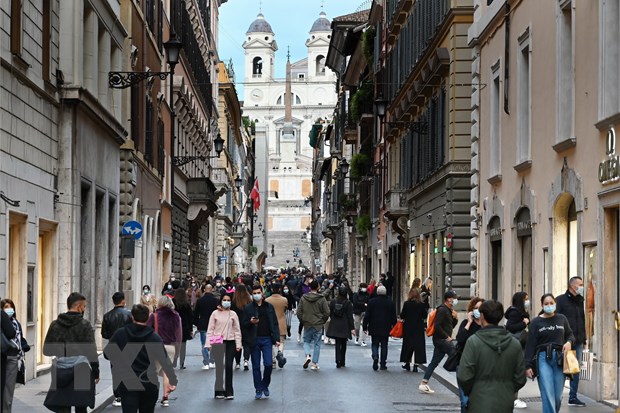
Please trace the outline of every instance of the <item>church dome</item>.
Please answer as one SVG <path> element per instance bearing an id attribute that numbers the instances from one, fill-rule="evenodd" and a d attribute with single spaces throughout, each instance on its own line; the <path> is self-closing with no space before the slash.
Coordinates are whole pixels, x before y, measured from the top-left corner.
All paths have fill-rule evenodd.
<path id="1" fill-rule="evenodd" d="M 314 22 L 310 31 L 310 33 L 314 32 L 318 32 L 331 31 L 331 25 L 330 21 L 326 18 L 326 14 L 323 12 L 321 12 L 319 18 Z"/>
<path id="2" fill-rule="evenodd" d="M 273 34 L 272 28 L 270 24 L 266 21 L 263 14 L 259 13 L 257 16 L 256 20 L 253 21 L 246 33 L 248 34 L 253 33 L 269 33 Z"/>

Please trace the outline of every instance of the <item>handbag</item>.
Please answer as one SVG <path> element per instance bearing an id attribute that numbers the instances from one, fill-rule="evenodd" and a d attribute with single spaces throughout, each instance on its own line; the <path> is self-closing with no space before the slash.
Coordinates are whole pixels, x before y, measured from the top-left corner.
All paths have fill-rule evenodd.
<path id="1" fill-rule="evenodd" d="M 209 344 L 212 345 L 219 344 L 223 344 L 224 340 L 224 339 L 223 335 L 211 335 L 209 338 Z M 227 321 L 222 331 L 226 330 L 226 329 L 231 317 L 229 312 L 229 316 Z"/>
<path id="2" fill-rule="evenodd" d="M 462 353 L 460 351 L 456 350 L 449 355 L 446 361 L 443 366 L 443 368 L 447 371 L 452 372 L 456 372 L 459 364 Z"/>
<path id="3" fill-rule="evenodd" d="M 3 331 L 1 336 L 1 354 L 7 356 L 15 356 L 19 354 L 19 348 L 16 342 L 7 338 Z"/>
<path id="4" fill-rule="evenodd" d="M 402 338 L 403 336 L 403 322 L 402 320 L 398 320 L 396 324 L 394 325 L 389 334 L 389 336 L 393 337 L 394 338 Z"/>
<path id="5" fill-rule="evenodd" d="M 580 373 L 580 364 L 577 359 L 575 350 L 571 350 L 569 351 L 565 351 L 563 355 L 563 373 L 567 375 L 572 375 Z"/>

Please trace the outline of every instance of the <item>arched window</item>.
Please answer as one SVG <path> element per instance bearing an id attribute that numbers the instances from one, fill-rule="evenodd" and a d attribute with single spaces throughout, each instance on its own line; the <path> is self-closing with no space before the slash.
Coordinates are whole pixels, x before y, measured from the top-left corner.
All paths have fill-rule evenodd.
<path id="1" fill-rule="evenodd" d="M 316 59 L 316 75 L 319 76 L 324 76 L 325 74 L 325 58 L 323 55 L 319 55 Z"/>
<path id="2" fill-rule="evenodd" d="M 261 57 L 255 57 L 253 60 L 253 72 L 252 70 L 253 77 L 261 77 L 262 73 L 262 70 L 263 62 Z"/>
<path id="3" fill-rule="evenodd" d="M 283 96 L 281 96 L 283 95 L 279 96 L 276 102 L 276 105 L 282 105 L 283 103 Z"/>
<path id="4" fill-rule="evenodd" d="M 293 104 L 297 105 L 301 105 L 301 100 L 299 96 L 298 95 L 294 95 L 295 97 L 295 103 Z"/>

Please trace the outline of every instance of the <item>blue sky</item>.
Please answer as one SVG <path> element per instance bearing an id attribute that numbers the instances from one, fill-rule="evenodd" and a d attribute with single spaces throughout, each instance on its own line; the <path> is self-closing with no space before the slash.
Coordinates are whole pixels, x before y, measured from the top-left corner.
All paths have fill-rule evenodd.
<path id="1" fill-rule="evenodd" d="M 296 61 L 306 57 L 307 50 L 304 43 L 309 37 L 308 33 L 313 23 L 319 16 L 322 4 L 327 17 L 331 21 L 334 16 L 339 16 L 355 12 L 364 3 L 363 9 L 369 9 L 371 2 L 363 0 L 229 0 L 219 8 L 220 15 L 218 52 L 221 60 L 226 63 L 232 58 L 234 67 L 238 94 L 240 101 L 244 99 L 243 91 L 244 51 L 242 47 L 246 31 L 254 20 L 262 6 L 262 12 L 274 31 L 278 49 L 276 53 L 275 78 L 284 78 L 286 61 L 287 47 L 290 46 L 291 61 Z"/>

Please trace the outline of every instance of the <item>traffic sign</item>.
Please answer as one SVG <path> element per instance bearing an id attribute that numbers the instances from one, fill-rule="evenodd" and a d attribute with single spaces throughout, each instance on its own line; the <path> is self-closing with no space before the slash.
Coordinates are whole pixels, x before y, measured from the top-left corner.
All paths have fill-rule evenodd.
<path id="1" fill-rule="evenodd" d="M 140 239 L 143 233 L 143 229 L 141 224 L 138 222 L 134 220 L 126 222 L 123 226 L 122 231 L 123 236 L 124 235 L 132 235 L 136 240 Z"/>

